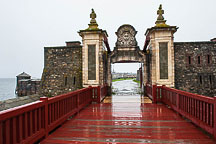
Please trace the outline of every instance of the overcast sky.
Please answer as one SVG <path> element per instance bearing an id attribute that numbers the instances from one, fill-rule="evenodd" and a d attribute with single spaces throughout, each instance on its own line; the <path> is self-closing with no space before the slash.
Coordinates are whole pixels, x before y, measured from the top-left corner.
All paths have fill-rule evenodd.
<path id="1" fill-rule="evenodd" d="M 153 27 L 157 17 L 157 11 L 159 4 L 163 4 L 163 8 L 165 12 L 164 16 L 168 23 L 166 24 L 178 26 L 179 28 L 175 35 L 175 41 L 207 41 L 216 36 L 216 6 L 216 0 L 0 0 L 0 78 L 13 78 L 20 73 L 24 71 L 33 76 L 34 77 L 40 78 L 43 70 L 44 52 L 43 48 L 49 46 L 61 46 L 65 45 L 65 41 L 81 41 L 81 38 L 76 31 L 82 30 L 87 28 L 90 21 L 89 15 L 93 7 L 97 15 L 97 21 L 101 29 L 107 30 L 109 36 L 108 39 L 112 50 L 116 41 L 116 37 L 115 33 L 122 24 L 132 24 L 138 32 L 136 38 L 141 49 L 143 47 L 145 38 L 144 34 L 147 28 Z M 115 71 L 128 72 L 135 72 L 139 64 L 135 65 L 125 64 L 120 66 L 114 65 Z"/>

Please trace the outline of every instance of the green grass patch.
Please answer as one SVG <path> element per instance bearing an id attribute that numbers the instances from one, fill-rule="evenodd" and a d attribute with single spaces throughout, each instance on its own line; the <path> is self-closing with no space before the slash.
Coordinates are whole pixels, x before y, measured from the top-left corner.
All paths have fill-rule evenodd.
<path id="1" fill-rule="evenodd" d="M 136 80 L 136 79 L 132 80 L 137 83 L 139 83 L 141 82 Z"/>
<path id="2" fill-rule="evenodd" d="M 112 82 L 120 81 L 125 80 L 133 80 L 135 78 L 120 78 L 118 79 L 113 79 Z"/>

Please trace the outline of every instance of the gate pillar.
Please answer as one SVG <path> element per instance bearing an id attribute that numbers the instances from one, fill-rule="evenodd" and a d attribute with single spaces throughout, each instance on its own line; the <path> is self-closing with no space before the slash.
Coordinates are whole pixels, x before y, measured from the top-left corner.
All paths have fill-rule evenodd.
<path id="1" fill-rule="evenodd" d="M 108 57 L 108 65 L 107 63 L 108 69 L 107 68 L 108 72 L 107 70 L 108 77 L 107 77 L 108 91 L 108 95 L 111 95 L 112 93 L 112 80 L 111 67 L 111 59 L 109 54 Z"/>
<path id="2" fill-rule="evenodd" d="M 151 78 L 150 83 L 154 85 L 165 85 L 169 87 L 173 87 L 175 86 L 174 63 L 174 53 L 173 34 L 179 29 L 175 26 L 170 26 L 166 24 L 166 19 L 165 21 L 163 16 L 164 12 L 164 9 L 163 11 L 162 6 L 161 4 L 157 12 L 158 16 L 157 21 L 154 23 L 157 24 L 153 27 L 148 29 L 147 30 L 145 34 L 149 39 L 150 37 L 150 42 L 148 47 L 147 50 L 150 54 L 151 55 L 150 68 L 150 76 Z"/>
<path id="3" fill-rule="evenodd" d="M 82 45 L 83 43 L 82 50 L 82 81 L 83 87 L 94 86 L 103 85 L 107 83 L 107 51 L 110 51 L 107 39 L 108 36 L 106 31 L 98 28 L 98 25 L 95 19 L 96 18 L 96 14 L 92 8 L 92 12 L 90 15 L 91 20 L 88 28 L 84 30 L 80 30 L 78 33 L 82 38 Z"/>

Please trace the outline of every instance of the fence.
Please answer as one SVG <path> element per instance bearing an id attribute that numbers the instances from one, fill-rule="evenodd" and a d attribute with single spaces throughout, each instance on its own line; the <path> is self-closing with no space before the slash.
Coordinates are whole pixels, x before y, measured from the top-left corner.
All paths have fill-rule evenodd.
<path id="1" fill-rule="evenodd" d="M 188 119 L 189 119 L 195 124 L 214 136 L 216 139 L 216 97 L 209 97 L 195 94 L 175 89 L 166 87 L 167 86 L 160 86 L 152 85 L 154 86 L 146 85 L 146 93 L 151 99 L 152 97 L 153 102 L 161 102 L 167 105 L 168 105 L 174 110 L 180 114 Z"/>
<path id="2" fill-rule="evenodd" d="M 38 101 L 18 107 L 7 110 L 0 112 L 0 144 L 14 144 L 21 143 L 25 144 L 32 143 L 36 142 L 48 136 L 49 132 L 53 130 L 60 125 L 71 116 L 78 112 L 83 108 L 92 102 L 93 98 L 93 93 L 95 88 L 91 87 L 86 88 L 75 91 L 50 98 L 43 97 Z M 98 97 L 101 98 L 106 95 L 106 86 L 98 87 L 98 88 L 101 93 L 98 93 Z"/>
<path id="3" fill-rule="evenodd" d="M 151 99 L 153 103 L 157 103 L 156 102 L 160 101 L 161 98 L 159 94 L 161 93 L 157 93 L 158 89 L 159 91 L 161 87 L 155 85 L 147 84 L 146 85 L 145 90 L 145 94 Z"/>
<path id="4" fill-rule="evenodd" d="M 104 99 L 107 94 L 108 90 L 108 86 L 106 85 L 101 86 L 93 87 L 93 102 L 95 102 L 99 103 Z"/>

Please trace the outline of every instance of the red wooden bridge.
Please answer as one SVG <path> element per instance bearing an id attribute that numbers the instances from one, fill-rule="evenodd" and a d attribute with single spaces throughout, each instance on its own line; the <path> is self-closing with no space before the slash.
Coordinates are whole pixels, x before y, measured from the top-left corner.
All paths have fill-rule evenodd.
<path id="1" fill-rule="evenodd" d="M 0 112 L 0 144 L 33 143 L 51 144 L 66 143 L 75 143 L 79 144 L 86 143 L 92 144 L 99 143 L 113 143 L 117 144 L 124 143 L 185 143 L 208 144 L 214 144 L 216 136 L 216 99 L 189 93 L 174 89 L 168 88 L 164 86 L 156 86 L 146 85 L 146 95 L 152 99 L 153 103 L 146 103 L 146 97 L 135 96 L 131 96 L 129 101 L 125 101 L 125 98 L 121 96 L 111 98 L 111 97 L 106 98 L 104 102 L 101 102 L 107 94 L 107 86 L 90 87 L 51 98 L 43 98 L 39 101 L 26 105 Z"/>

